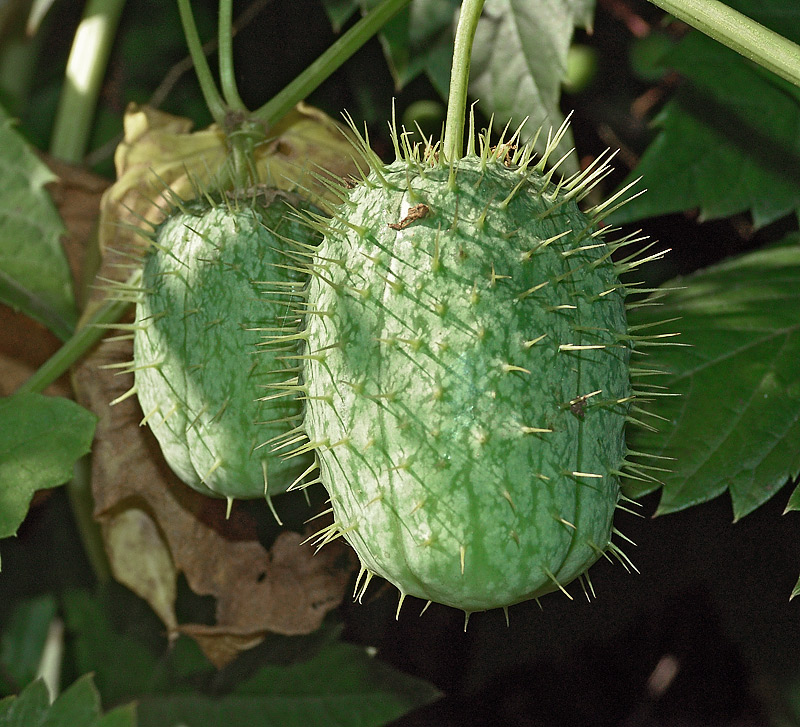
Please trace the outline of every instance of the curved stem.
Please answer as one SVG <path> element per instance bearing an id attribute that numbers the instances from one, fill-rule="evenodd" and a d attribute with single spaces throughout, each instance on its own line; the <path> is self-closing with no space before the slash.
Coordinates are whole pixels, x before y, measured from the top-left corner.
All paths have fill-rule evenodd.
<path id="1" fill-rule="evenodd" d="M 227 114 L 227 109 L 223 100 L 219 93 L 203 50 L 190 5 L 190 0 L 177 0 L 178 6 L 187 44 L 196 72 L 204 99 L 211 115 L 218 124 L 223 125 Z"/>
<path id="2" fill-rule="evenodd" d="M 107 332 L 104 326 L 118 322 L 131 304 L 127 302 L 107 301 L 79 329 L 27 380 L 18 388 L 17 392 L 33 392 L 40 393 L 65 372 Z M 131 275 L 126 284 L 133 287 L 138 286 L 142 278 L 140 270 Z"/>
<path id="3" fill-rule="evenodd" d="M 89 0 L 75 35 L 67 64 L 64 83 L 60 97 L 50 144 L 50 154 L 66 161 L 76 163 L 81 162 L 89 141 L 99 93 L 104 76 L 111 48 L 125 0 Z"/>
<path id="4" fill-rule="evenodd" d="M 269 127 L 273 125 L 297 104 L 311 93 L 360 48 L 392 17 L 410 2 L 410 0 L 383 0 L 380 4 L 373 9 L 346 32 L 335 43 L 289 84 L 267 103 L 252 114 L 250 118 L 260 120 Z"/>
<path id="5" fill-rule="evenodd" d="M 795 85 L 800 86 L 800 46 L 717 0 L 650 0 L 650 2 L 697 29 Z"/>
<path id="6" fill-rule="evenodd" d="M 463 140 L 472 46 L 478 22 L 485 0 L 463 0 L 456 31 L 443 144 L 443 152 L 446 160 L 452 162 L 463 157 Z"/>
<path id="7" fill-rule="evenodd" d="M 246 112 L 247 110 L 239 95 L 235 79 L 232 44 L 233 33 L 232 28 L 232 0 L 219 0 L 218 37 L 219 73 L 223 97 L 229 108 L 237 111 Z"/>

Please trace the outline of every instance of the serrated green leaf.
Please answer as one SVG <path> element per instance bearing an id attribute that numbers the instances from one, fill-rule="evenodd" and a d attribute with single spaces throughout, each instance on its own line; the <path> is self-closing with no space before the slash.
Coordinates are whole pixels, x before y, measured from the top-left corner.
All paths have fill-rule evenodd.
<path id="1" fill-rule="evenodd" d="M 689 346 L 644 349 L 649 355 L 642 366 L 670 371 L 656 383 L 682 396 L 658 398 L 647 408 L 667 420 L 657 433 L 635 430 L 631 434 L 632 449 L 672 457 L 671 472 L 663 474 L 664 487 L 657 514 L 671 513 L 709 500 L 728 490 L 732 498 L 734 518 L 739 519 L 764 503 L 800 471 L 800 243 L 800 235 L 787 238 L 787 245 L 747 254 L 667 284 L 666 288 L 685 286 L 664 295 L 659 306 L 631 310 L 630 323 L 635 326 L 680 317 L 679 321 L 651 329 L 653 333 L 669 328 L 680 331 L 679 341 Z M 651 488 L 633 488 L 634 494 Z"/>
<path id="2" fill-rule="evenodd" d="M 788 501 L 784 511 L 784 514 L 791 511 L 795 511 L 800 510 L 800 484 L 798 484 L 793 491 Z"/>
<path id="3" fill-rule="evenodd" d="M 539 126 L 557 126 L 564 120 L 558 106 L 569 46 L 576 26 L 591 26 L 595 0 L 563 0 L 555 4 L 549 0 L 487 0 L 476 33 L 472 51 L 470 92 L 486 115 L 494 117 L 496 125 L 504 126 L 508 121 L 517 124 L 529 118 L 526 128 L 532 136 Z M 446 99 L 448 92 L 455 26 L 460 3 L 456 0 L 413 0 L 412 4 L 386 25 L 380 37 L 397 86 L 402 87 L 422 72 L 426 72 L 435 87 Z M 370 7 L 376 0 L 360 0 L 363 8 Z M 570 148 L 571 140 L 566 138 L 563 145 L 565 151 Z"/>
<path id="4" fill-rule="evenodd" d="M 52 595 L 48 594 L 17 603 L 7 622 L 0 626 L 0 688 L 7 693 L 23 688 L 35 679 L 41 657 L 52 620 L 56 613 L 56 602 Z M 7 676 L 12 680 L 14 684 L 5 684 Z"/>
<path id="5" fill-rule="evenodd" d="M 40 725 L 50 727 L 92 727 L 100 714 L 100 697 L 93 683 L 91 675 L 85 675 L 79 679 L 61 694 L 50 707 L 45 718 L 41 720 Z"/>
<path id="6" fill-rule="evenodd" d="M 284 727 L 364 727 L 383 725 L 439 697 L 437 691 L 427 683 L 396 671 L 368 654 L 364 648 L 338 642 L 325 647 L 309 661 L 293 665 L 264 667 L 230 694 L 217 698 L 196 694 L 167 695 L 141 698 L 139 710 L 141 727 L 164 727 L 181 724 L 191 727 L 204 727 L 210 724 L 224 724 L 228 727 L 254 727 L 258 725 L 280 725 Z"/>
<path id="7" fill-rule="evenodd" d="M 65 227 L 44 186 L 55 178 L 14 129 L 12 122 L 0 107 L 0 301 L 20 310 L 42 323 L 63 340 L 72 334 L 77 318 L 70 272 L 60 241 Z"/>
<path id="8" fill-rule="evenodd" d="M 38 680 L 27 686 L 17 697 L 9 697 L 0 702 L 0 727 L 34 727 L 40 724 L 40 717 L 48 710 L 50 703 L 49 693 L 47 687 L 42 680 Z"/>
<path id="9" fill-rule="evenodd" d="M 617 225 L 652 216 L 699 208 L 701 220 L 725 217 L 749 210 L 757 228 L 795 211 L 800 204 L 800 89 L 752 64 L 741 56 L 699 33 L 691 33 L 662 61 L 682 74 L 688 81 L 665 106 L 653 122 L 660 130 L 630 177 L 642 176 L 648 192 L 619 209 L 608 221 Z"/>
<path id="10" fill-rule="evenodd" d="M 17 697 L 10 697 L 0 702 L 0 727 L 135 727 L 135 710 L 131 707 L 119 708 L 102 718 L 99 695 L 93 684 L 91 675 L 84 675 L 58 697 L 51 706 L 47 688 L 42 680 L 37 680 L 27 687 Z"/>
<path id="11" fill-rule="evenodd" d="M 31 393 L 23 393 L 0 399 L 0 538 L 14 535 L 26 514 L 33 494 L 37 490 L 61 485 L 72 477 L 74 462 L 89 451 L 96 422 L 94 415 L 70 400 Z"/>
<path id="12" fill-rule="evenodd" d="M 558 107 L 562 82 L 566 73 L 567 55 L 576 25 L 591 26 L 594 0 L 565 0 L 556 4 L 545 0 L 487 0 L 482 18 L 475 35 L 471 68 L 470 93 L 476 98 L 487 115 L 491 114 L 501 126 L 510 121 L 518 124 L 528 117 L 526 128 L 531 135 L 540 127 L 557 127 L 564 119 Z M 571 139 L 564 139 L 564 150 L 571 148 Z"/>

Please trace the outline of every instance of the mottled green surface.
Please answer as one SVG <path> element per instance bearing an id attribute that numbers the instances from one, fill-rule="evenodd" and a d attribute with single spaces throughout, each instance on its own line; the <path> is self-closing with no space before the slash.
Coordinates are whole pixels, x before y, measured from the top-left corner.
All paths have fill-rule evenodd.
<path id="1" fill-rule="evenodd" d="M 573 201 L 559 206 L 539 194 L 544 181 L 535 171 L 521 172 L 494 160 L 482 171 L 479 157 L 460 160 L 454 190 L 448 187 L 449 168 L 419 168 L 397 161 L 383 173 L 394 189 L 362 184 L 352 190 L 334 225 L 322 244 L 309 291 L 308 350 L 305 372 L 308 394 L 306 427 L 311 441 L 327 443 L 319 448 L 321 478 L 330 495 L 336 522 L 367 570 L 391 580 L 402 592 L 471 611 L 509 605 L 565 586 L 593 563 L 608 546 L 619 489 L 618 470 L 625 454 L 624 425 L 630 388 L 624 297 L 606 246 Z M 400 229 L 392 229 L 418 204 L 426 204 L 430 213 Z M 559 350 L 563 346 L 605 346 L 597 349 Z M 522 180 L 522 185 L 507 205 L 502 203 Z M 599 391 L 582 403 L 575 399 Z"/>
<path id="2" fill-rule="evenodd" d="M 266 281 L 301 281 L 301 274 L 284 266 L 292 262 L 280 251 L 286 244 L 270 230 L 298 239 L 310 240 L 309 230 L 283 216 L 288 208 L 280 198 L 268 208 L 229 209 L 225 206 L 172 215 L 159 229 L 156 244 L 146 258 L 143 277 L 144 293 L 137 307 L 134 351 L 136 387 L 144 416 L 160 444 L 167 462 L 185 483 L 206 494 L 238 498 L 250 498 L 283 492 L 308 464 L 301 456 L 285 462 L 264 444 L 300 423 L 301 405 L 290 399 L 258 400 L 275 392 L 265 387 L 297 376 L 297 361 L 284 358 L 296 352 L 293 345 L 265 352 L 262 346 L 264 329 L 293 325 L 298 316 L 293 296 L 275 297 Z"/>

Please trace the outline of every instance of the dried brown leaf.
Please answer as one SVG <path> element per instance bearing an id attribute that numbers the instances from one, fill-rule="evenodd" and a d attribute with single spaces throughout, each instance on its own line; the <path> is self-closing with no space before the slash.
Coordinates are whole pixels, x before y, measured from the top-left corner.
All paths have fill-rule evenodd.
<path id="1" fill-rule="evenodd" d="M 192 121 L 148 107 L 131 105 L 124 118 L 124 139 L 114 154 L 118 180 L 103 197 L 99 230 L 101 251 L 110 246 L 121 248 L 138 242 L 131 227 L 160 223 L 164 210 L 170 207 L 164 193 L 167 186 L 181 198 L 189 199 L 194 196 L 195 185 L 207 185 L 219 172 L 228 154 L 224 135 L 217 125 L 191 133 Z M 308 189 L 314 194 L 329 198 L 330 194 L 315 176 L 323 169 L 332 176 L 342 177 L 356 173 L 353 148 L 336 123 L 321 111 L 301 103 L 269 131 L 269 140 L 255 149 L 255 165 L 260 181 L 272 187 L 285 190 Z"/>
<path id="2" fill-rule="evenodd" d="M 84 283 L 85 265 L 90 244 L 97 224 L 102 196 L 111 184 L 108 180 L 81 167 L 64 162 L 44 154 L 43 160 L 57 177 L 47 188 L 67 229 L 62 241 L 75 284 L 74 289 L 80 291 Z"/>
<path id="3" fill-rule="evenodd" d="M 117 374 L 104 366 L 131 359 L 131 340 L 104 342 L 75 370 L 73 379 L 79 402 L 99 415 L 92 459 L 92 481 L 96 517 L 101 523 L 114 576 L 148 601 L 173 635 L 183 631 L 195 637 L 211 661 L 221 667 L 242 650 L 260 642 L 266 633 L 305 634 L 318 629 L 326 613 L 340 604 L 354 567 L 348 547 L 333 542 L 315 556 L 310 545 L 299 546 L 302 535 L 288 531 L 281 533 L 269 551 L 258 540 L 255 523 L 249 515 L 235 507 L 227 520 L 225 501 L 208 498 L 187 487 L 170 471 L 150 430 L 139 425 L 143 415 L 134 395 L 109 408 L 109 402 L 131 390 L 132 374 Z M 193 593 L 216 598 L 216 622 L 215 626 L 177 625 L 172 594 L 181 571 Z M 110 265 L 114 255 L 108 254 L 106 264 Z M 132 559 L 130 547 L 137 549 Z"/>
<path id="4" fill-rule="evenodd" d="M 175 605 L 177 594 L 177 572 L 172 560 L 168 545 L 160 532 L 154 519 L 145 511 L 135 506 L 130 506 L 118 511 L 109 512 L 103 523 L 103 537 L 114 577 L 148 602 L 167 627 L 170 634 L 175 633 L 178 625 L 175 613 Z"/>
<path id="5" fill-rule="evenodd" d="M 195 637 L 212 662 L 221 666 L 261 641 L 266 633 L 303 634 L 317 630 L 325 614 L 340 603 L 354 566 L 348 547 L 334 542 L 314 557 L 311 546 L 299 546 L 303 536 L 288 530 L 280 534 L 269 551 L 259 542 L 253 518 L 236 507 L 226 520 L 226 502 L 205 497 L 184 485 L 169 469 L 149 428 L 138 426 L 143 414 L 134 395 L 109 408 L 109 403 L 131 390 L 132 376 L 104 366 L 132 360 L 131 340 L 104 341 L 73 373 L 77 400 L 99 416 L 91 466 L 96 519 L 100 520 L 115 577 L 148 601 L 161 618 L 172 636 L 182 631 Z M 223 135 L 214 127 L 190 134 L 191 122 L 152 109 L 132 107 L 125 119 L 125 139 L 115 155 L 119 179 L 103 196 L 99 234 L 103 260 L 99 278 L 123 281 L 136 263 L 129 255 L 130 248 L 142 247 L 132 226 L 160 221 L 161 212 L 153 202 L 168 184 L 181 197 L 192 197 L 192 180 L 208 181 L 224 161 L 226 150 Z M 264 181 L 285 189 L 299 184 L 321 189 L 306 165 L 317 164 L 336 175 L 353 174 L 352 149 L 334 123 L 319 111 L 301 105 L 272 130 L 274 137 L 257 151 L 257 163 Z M 174 596 L 179 572 L 194 593 L 216 599 L 216 625 L 177 624 Z M 105 296 L 96 288 L 88 310 L 94 308 Z"/>

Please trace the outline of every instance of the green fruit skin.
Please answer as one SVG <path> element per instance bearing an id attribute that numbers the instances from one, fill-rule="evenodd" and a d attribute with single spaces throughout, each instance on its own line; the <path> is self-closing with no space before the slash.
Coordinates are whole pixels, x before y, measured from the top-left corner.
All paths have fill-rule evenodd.
<path id="1" fill-rule="evenodd" d="M 287 461 L 269 451 L 265 443 L 293 428 L 302 416 L 301 406 L 293 399 L 257 400 L 272 393 L 268 386 L 291 377 L 298 362 L 284 358 L 295 350 L 260 350 L 264 327 L 278 327 L 295 318 L 290 297 L 280 301 L 265 301 L 265 281 L 302 281 L 303 275 L 286 267 L 290 261 L 279 251 L 283 244 L 273 231 L 311 242 L 309 230 L 286 217 L 287 205 L 279 198 L 267 207 L 236 208 L 223 205 L 211 207 L 202 203 L 171 216 L 159 227 L 155 244 L 147 255 L 143 272 L 143 292 L 136 309 L 134 346 L 135 386 L 146 420 L 158 440 L 167 463 L 184 482 L 205 495 L 233 498 L 254 498 L 283 492 L 309 464 L 302 456 Z"/>
<path id="2" fill-rule="evenodd" d="M 398 160 L 382 171 L 385 185 L 374 175 L 352 190 L 321 245 L 308 294 L 308 358 L 303 369 L 308 394 L 306 425 L 311 442 L 319 442 L 320 477 L 330 496 L 337 527 L 358 554 L 365 570 L 392 581 L 401 592 L 471 612 L 510 605 L 560 588 L 584 572 L 608 548 L 619 491 L 618 473 L 625 455 L 624 428 L 631 392 L 624 295 L 606 244 L 592 234 L 591 220 L 571 201 L 563 203 L 537 172 L 521 171 L 473 155 L 459 161 L 454 184 L 447 167 L 424 168 Z M 393 230 L 420 203 L 429 208 L 428 215 Z M 562 346 L 602 346 L 579 350 L 558 349 Z M 566 231 L 572 231 L 546 245 L 541 243 Z M 576 398 L 600 391 L 581 403 Z"/>

